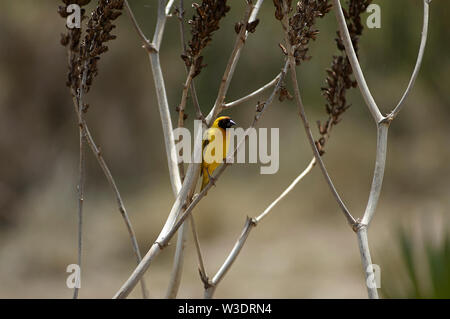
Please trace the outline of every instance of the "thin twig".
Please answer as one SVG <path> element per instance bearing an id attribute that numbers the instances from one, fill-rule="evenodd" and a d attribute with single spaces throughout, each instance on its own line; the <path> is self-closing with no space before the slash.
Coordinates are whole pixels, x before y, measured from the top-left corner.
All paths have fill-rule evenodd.
<path id="1" fill-rule="evenodd" d="M 346 23 L 345 19 L 340 2 L 340 0 L 333 0 L 335 13 L 338 23 L 340 32 L 346 51 L 347 56 L 351 64 L 354 75 L 360 89 L 362 95 L 376 123 L 379 123 L 383 118 L 383 117 L 368 87 L 359 63 L 357 56 L 353 47 L 351 39 Z"/>
<path id="2" fill-rule="evenodd" d="M 226 103 L 224 104 L 222 108 L 224 109 L 228 109 L 244 103 L 260 94 L 266 90 L 274 86 L 277 82 L 280 76 L 280 74 L 278 74 L 274 79 L 260 88 L 245 96 L 239 99 L 232 102 Z"/>
<path id="3" fill-rule="evenodd" d="M 144 43 L 144 47 L 150 48 L 151 43 L 150 42 L 147 38 L 142 30 L 139 25 L 131 8 L 129 4 L 128 0 L 125 0 L 124 2 L 127 11 L 130 16 L 131 19 L 134 27 L 136 31 Z"/>
<path id="4" fill-rule="evenodd" d="M 394 109 L 387 117 L 392 120 L 397 116 L 401 109 L 414 84 L 420 70 L 421 65 L 426 45 L 428 32 L 429 12 L 429 3 L 431 3 L 431 0 L 423 0 L 423 24 L 422 29 L 420 46 L 415 66 L 408 85 L 402 97 Z"/>
<path id="5" fill-rule="evenodd" d="M 280 195 L 280 196 L 275 199 L 260 215 L 255 218 L 255 221 L 258 223 L 269 214 L 274 207 L 291 192 L 300 181 L 308 174 L 309 174 L 314 167 L 316 163 L 316 159 L 314 157 L 310 162 L 309 164 L 294 180 Z"/>

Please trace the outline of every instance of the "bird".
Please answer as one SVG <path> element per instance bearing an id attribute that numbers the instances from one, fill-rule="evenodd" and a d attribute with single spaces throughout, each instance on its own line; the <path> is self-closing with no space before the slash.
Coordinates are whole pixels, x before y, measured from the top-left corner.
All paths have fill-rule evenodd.
<path id="1" fill-rule="evenodd" d="M 200 192 L 207 186 L 214 171 L 223 161 L 227 156 L 229 144 L 229 136 L 228 129 L 237 124 L 228 116 L 222 116 L 217 118 L 206 132 L 202 146 L 203 152 L 203 157 L 201 167 L 202 182 Z M 222 153 L 218 151 L 216 155 L 216 150 L 220 150 L 222 148 Z"/>

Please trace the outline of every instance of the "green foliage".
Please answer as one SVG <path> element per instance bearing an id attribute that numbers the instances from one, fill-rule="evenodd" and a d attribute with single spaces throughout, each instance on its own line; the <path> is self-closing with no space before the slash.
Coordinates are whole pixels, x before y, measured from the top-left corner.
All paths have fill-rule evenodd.
<path id="1" fill-rule="evenodd" d="M 432 241 L 430 236 L 425 236 L 419 246 L 419 242 L 412 232 L 405 230 L 405 228 L 398 229 L 398 245 L 401 253 L 402 265 L 395 271 L 386 274 L 387 280 L 383 280 L 381 289 L 384 297 L 389 298 L 415 298 L 419 299 L 424 298 L 435 299 L 450 298 L 450 236 L 449 227 L 444 233 L 443 237 L 437 244 Z M 392 269 L 393 263 L 392 259 L 386 262 L 387 269 Z M 400 272 L 407 276 L 396 276 Z"/>

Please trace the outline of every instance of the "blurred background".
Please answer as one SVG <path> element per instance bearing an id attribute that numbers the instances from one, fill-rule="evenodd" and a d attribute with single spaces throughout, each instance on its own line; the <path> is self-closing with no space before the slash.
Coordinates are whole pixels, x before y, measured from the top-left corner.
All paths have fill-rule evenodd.
<path id="1" fill-rule="evenodd" d="M 67 68 L 66 51 L 58 42 L 66 24 L 56 12 L 59 0 L 6 0 L 0 2 L 0 199 L 0 298 L 71 298 L 73 292 L 66 287 L 66 265 L 77 262 L 77 211 L 78 129 L 70 95 L 65 85 Z M 420 74 L 403 110 L 391 127 L 383 192 L 369 234 L 373 262 L 381 266 L 381 291 L 385 297 L 450 297 L 450 252 L 449 229 L 450 189 L 450 108 L 449 1 L 435 0 L 431 4 L 428 42 Z M 367 294 L 355 235 L 348 226 L 316 167 L 251 234 L 240 256 L 217 290 L 217 298 L 366 298 Z M 86 99 L 90 105 L 87 120 L 120 189 L 142 250 L 146 252 L 157 236 L 173 203 L 160 122 L 150 65 L 128 16 L 124 13 L 117 21 L 117 40 L 110 42 L 110 50 L 99 62 L 99 75 Z M 260 214 L 309 163 L 312 155 L 293 102 L 277 100 L 266 112 L 258 127 L 280 127 L 280 169 L 276 175 L 259 175 L 259 165 L 232 165 L 194 212 L 208 272 L 213 275 L 223 262 L 240 233 L 246 217 Z M 126 230 L 111 191 L 94 157 L 88 151 L 81 298 L 111 298 L 135 267 L 135 260 Z M 381 29 L 365 29 L 360 45 L 360 61 L 373 95 L 385 113 L 396 105 L 408 83 L 417 55 L 422 24 L 422 0 L 375 0 L 381 7 Z M 335 183 L 352 213 L 361 218 L 368 197 L 375 158 L 376 128 L 358 90 L 354 88 L 349 95 L 352 106 L 332 133 L 324 160 Z M 234 100 L 262 86 L 278 73 L 284 61 L 277 43 L 282 41 L 281 25 L 274 18 L 273 1 L 266 1 L 261 9 L 257 31 L 248 38 L 226 100 Z M 326 117 L 321 90 L 332 55 L 338 53 L 335 44 L 336 21 L 332 12 L 317 24 L 321 34 L 310 48 L 311 61 L 298 68 L 303 97 L 312 124 Z M 234 25 L 243 15 L 243 1 L 229 1 L 232 7 L 204 54 L 207 66 L 195 81 L 202 110 L 207 113 L 212 105 L 235 38 Z M 173 120 L 186 76 L 182 59 L 177 18 L 169 18 L 161 50 L 161 59 Z M 145 276 L 152 297 L 163 297 L 167 288 L 174 249 L 174 244 L 160 255 Z M 190 236 L 179 297 L 202 297 L 203 287 L 198 276 L 195 252 Z M 156 16 L 157 0 L 130 0 L 132 7 L 147 36 L 152 37 Z M 247 127 L 252 120 L 256 99 L 227 112 L 240 126 Z M 192 105 L 188 102 L 189 123 L 195 118 Z M 192 16 L 191 1 L 185 1 L 188 19 Z M 140 297 L 140 290 L 136 288 L 130 297 Z"/>

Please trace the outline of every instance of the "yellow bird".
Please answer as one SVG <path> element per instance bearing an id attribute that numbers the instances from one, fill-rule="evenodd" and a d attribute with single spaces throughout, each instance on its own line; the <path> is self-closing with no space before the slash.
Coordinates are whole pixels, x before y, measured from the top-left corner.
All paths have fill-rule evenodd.
<path id="1" fill-rule="evenodd" d="M 237 124 L 228 116 L 221 116 L 216 119 L 210 128 L 206 131 L 204 140 L 202 145 L 203 149 L 203 158 L 201 168 L 201 175 L 203 175 L 201 187 L 202 191 L 209 182 L 211 176 L 214 171 L 223 161 L 227 156 L 229 144 L 229 134 L 227 129 Z"/>

